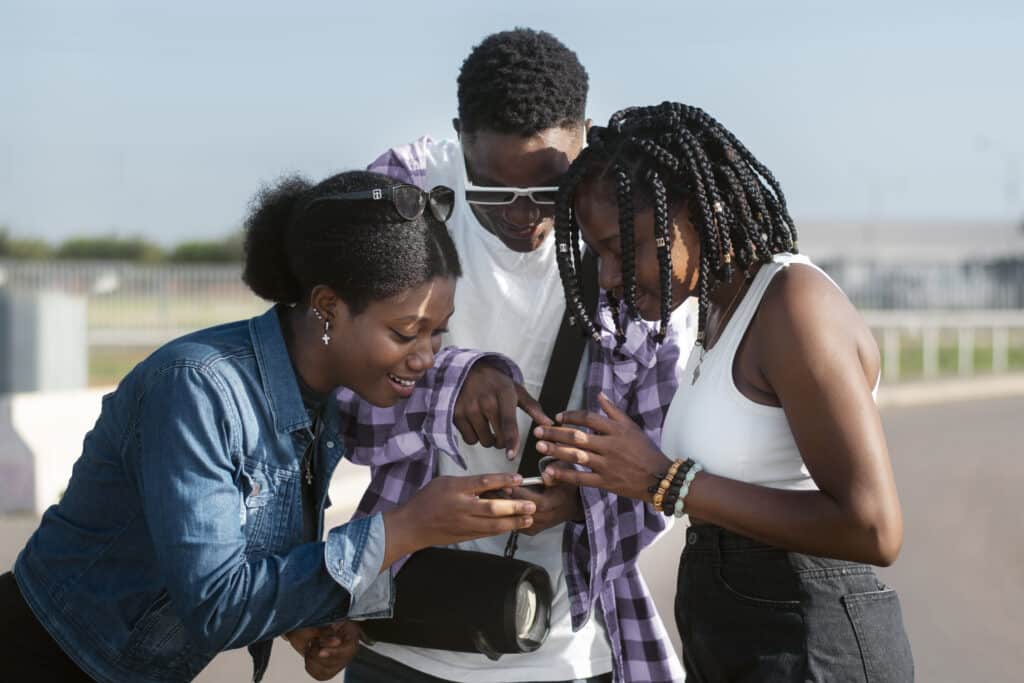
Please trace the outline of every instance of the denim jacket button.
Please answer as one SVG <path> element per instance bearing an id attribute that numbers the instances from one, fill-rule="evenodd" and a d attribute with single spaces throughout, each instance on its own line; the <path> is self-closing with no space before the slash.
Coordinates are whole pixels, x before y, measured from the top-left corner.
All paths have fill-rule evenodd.
<path id="1" fill-rule="evenodd" d="M 333 441 L 327 441 L 326 444 L 327 447 L 333 449 L 335 446 L 335 442 Z"/>
<path id="2" fill-rule="evenodd" d="M 698 534 L 692 530 L 687 536 L 687 540 L 690 545 L 696 544 L 698 538 Z"/>

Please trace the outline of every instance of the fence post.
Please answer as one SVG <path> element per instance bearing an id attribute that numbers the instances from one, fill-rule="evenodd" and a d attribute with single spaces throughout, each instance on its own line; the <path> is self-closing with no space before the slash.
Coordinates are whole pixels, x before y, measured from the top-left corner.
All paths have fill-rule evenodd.
<path id="1" fill-rule="evenodd" d="M 1008 328 L 1002 327 L 997 327 L 992 329 L 992 368 L 994 373 L 1004 372 L 1008 369 L 1009 363 L 1009 332 Z"/>
<path id="2" fill-rule="evenodd" d="M 922 333 L 923 374 L 925 378 L 932 378 L 938 375 L 939 367 L 939 328 L 932 325 L 924 325 Z"/>
<path id="3" fill-rule="evenodd" d="M 974 367 L 974 328 L 965 326 L 958 329 L 958 373 L 961 375 L 969 375 L 973 373 Z"/>
<path id="4" fill-rule="evenodd" d="M 885 378 L 889 381 L 897 381 L 900 376 L 900 329 L 892 327 L 886 327 L 883 331 L 883 338 Z"/>

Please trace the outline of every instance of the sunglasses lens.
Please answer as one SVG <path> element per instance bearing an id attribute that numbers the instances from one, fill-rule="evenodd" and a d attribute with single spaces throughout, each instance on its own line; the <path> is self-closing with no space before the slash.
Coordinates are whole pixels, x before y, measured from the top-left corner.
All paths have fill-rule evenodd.
<path id="1" fill-rule="evenodd" d="M 531 197 L 536 204 L 547 205 L 554 205 L 556 202 L 558 191 L 556 190 L 539 190 L 531 192 Z"/>
<path id="2" fill-rule="evenodd" d="M 501 190 L 466 190 L 466 196 L 467 202 L 471 204 L 486 205 L 497 205 L 510 204 L 515 200 L 516 196 L 515 191 Z"/>
<path id="3" fill-rule="evenodd" d="M 452 213 L 455 199 L 455 193 L 451 188 L 444 186 L 436 186 L 429 192 L 429 201 L 433 215 L 439 220 L 443 222 L 448 220 Z"/>
<path id="4" fill-rule="evenodd" d="M 423 192 L 417 187 L 412 185 L 402 185 L 394 188 L 393 193 L 393 199 L 394 207 L 401 217 L 407 220 L 413 220 L 421 216 L 426 203 L 426 199 Z"/>

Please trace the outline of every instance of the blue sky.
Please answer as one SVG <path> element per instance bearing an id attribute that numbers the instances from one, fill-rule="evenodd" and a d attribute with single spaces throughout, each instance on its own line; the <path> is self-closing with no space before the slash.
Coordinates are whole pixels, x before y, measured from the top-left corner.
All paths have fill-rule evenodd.
<path id="1" fill-rule="evenodd" d="M 520 25 L 551 31 L 577 52 L 591 75 L 590 115 L 599 123 L 620 107 L 676 99 L 703 107 L 730 127 L 779 176 L 798 221 L 1017 220 L 1024 218 L 1024 4 L 1018 1 L 825 3 L 807 0 L 690 2 L 467 2 L 200 2 L 0 0 L 0 220 L 17 234 L 57 240 L 76 233 L 140 234 L 165 243 L 224 234 L 238 225 L 256 188 L 286 172 L 299 171 L 315 180 L 331 172 L 364 165 L 386 147 L 426 134 L 447 136 L 455 109 L 455 78 L 463 57 L 487 33 Z"/>

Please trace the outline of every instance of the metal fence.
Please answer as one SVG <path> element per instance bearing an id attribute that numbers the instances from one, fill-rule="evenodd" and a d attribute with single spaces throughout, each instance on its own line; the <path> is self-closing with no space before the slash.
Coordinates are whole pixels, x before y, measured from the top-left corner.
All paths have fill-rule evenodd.
<path id="1" fill-rule="evenodd" d="M 952 311 L 890 311 L 863 311 L 864 318 L 875 334 L 881 351 L 884 378 L 889 381 L 912 378 L 930 379 L 946 374 L 965 376 L 986 373 L 1000 374 L 1009 371 L 1024 371 L 1024 311 L 994 310 Z"/>
<path id="2" fill-rule="evenodd" d="M 853 302 L 862 310 L 925 310 L 1024 309 L 1024 257 L 999 260 L 931 264 L 864 262 L 845 260 L 824 261 L 819 263 L 840 285 Z"/>
<path id="3" fill-rule="evenodd" d="M 184 333 L 210 325 L 252 316 L 265 309 L 269 305 L 252 294 L 242 281 L 240 265 L 146 265 L 118 262 L 20 262 L 0 260 L 0 285 L 18 289 L 57 290 L 86 297 L 88 302 L 88 329 L 90 346 L 155 346 Z"/>
<path id="4" fill-rule="evenodd" d="M 862 311 L 879 340 L 886 378 L 932 377 L 946 373 L 1004 372 L 1024 366 L 1024 261 L 1006 261 L 981 264 L 890 266 L 875 264 L 832 263 L 823 265 Z M 88 304 L 88 333 L 92 383 L 112 383 L 156 346 L 184 333 L 210 325 L 250 317 L 264 311 L 269 304 L 253 295 L 241 280 L 240 265 L 145 265 L 116 262 L 24 262 L 0 260 L 0 286 L 38 290 L 58 290 L 86 297 Z"/>

